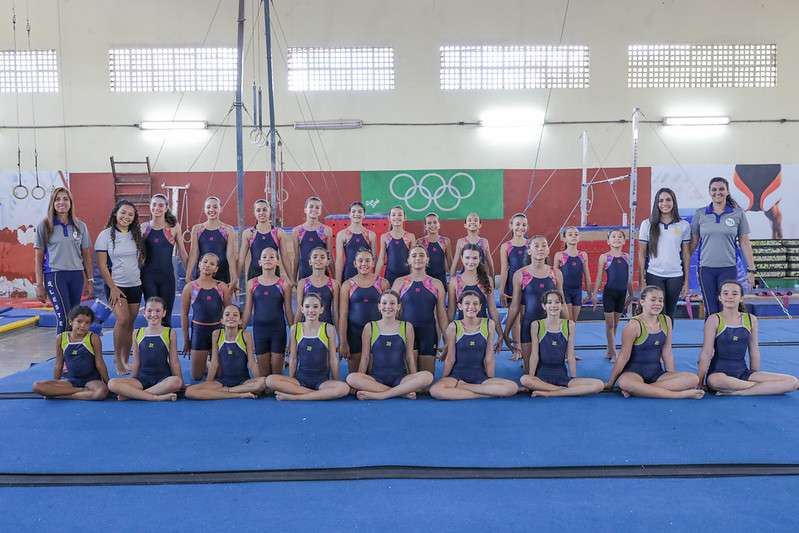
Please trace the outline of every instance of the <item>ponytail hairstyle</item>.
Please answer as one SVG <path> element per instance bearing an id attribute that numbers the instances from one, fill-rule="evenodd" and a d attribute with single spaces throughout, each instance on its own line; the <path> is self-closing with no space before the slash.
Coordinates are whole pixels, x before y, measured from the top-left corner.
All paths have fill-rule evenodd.
<path id="1" fill-rule="evenodd" d="M 323 302 L 321 297 L 318 293 L 312 292 L 305 292 L 302 301 L 303 303 L 310 298 L 311 299 L 316 299 L 319 303 L 322 308 L 324 308 L 324 302 Z"/>
<path id="2" fill-rule="evenodd" d="M 178 222 L 177 218 L 171 211 L 168 203 L 168 199 L 165 195 L 161 193 L 157 193 L 152 196 L 150 202 L 156 198 L 161 199 L 164 201 L 166 207 L 165 211 L 164 216 L 165 221 L 169 227 L 174 227 Z"/>
<path id="3" fill-rule="evenodd" d="M 671 213 L 672 223 L 682 220 L 679 213 L 676 196 L 673 190 L 669 188 L 663 187 L 658 190 L 654 197 L 653 205 L 649 221 L 650 225 L 648 238 L 647 254 L 652 257 L 657 257 L 657 249 L 660 233 L 659 225 L 661 217 L 660 209 L 658 207 L 660 195 L 665 193 L 670 195 L 673 205 Z"/>
<path id="4" fill-rule="evenodd" d="M 139 222 L 138 211 L 135 205 L 128 200 L 123 200 L 118 201 L 114 206 L 108 221 L 104 229 L 111 229 L 110 234 L 111 245 L 115 248 L 116 229 L 117 219 L 117 213 L 122 206 L 130 206 L 134 211 L 134 218 L 130 225 L 129 230 L 133 239 L 137 249 L 138 265 L 140 269 L 144 263 L 146 255 L 146 250 L 144 240 L 141 231 L 141 226 Z"/>
<path id="5" fill-rule="evenodd" d="M 739 290 L 742 298 L 744 294 L 744 289 L 742 285 L 739 281 L 730 279 L 732 280 L 727 280 L 722 282 L 719 287 L 719 297 L 722 289 L 725 285 L 732 284 L 737 286 Z M 742 300 L 739 304 L 737 310 L 742 313 L 746 312 L 745 306 Z"/>
<path id="6" fill-rule="evenodd" d="M 657 291 L 664 295 L 664 291 L 659 287 L 652 285 L 648 285 L 640 292 L 639 300 L 635 308 L 634 315 L 639 315 L 643 312 L 643 308 L 641 302 L 651 293 Z"/>
<path id="7" fill-rule="evenodd" d="M 565 241 L 566 233 L 568 231 L 572 229 L 577 230 L 579 235 L 579 229 L 575 226 L 567 226 L 569 227 L 564 227 L 561 232 L 561 236 L 563 243 L 563 251 L 567 250 L 567 245 Z"/>
<path id="8" fill-rule="evenodd" d="M 728 193 L 726 197 L 726 204 L 728 207 L 735 208 L 739 206 L 732 197 L 728 180 L 722 177 L 716 176 L 718 177 L 714 177 L 710 180 L 708 188 L 714 183 L 718 182 L 722 182 L 726 186 Z"/>
<path id="9" fill-rule="evenodd" d="M 405 210 L 402 206 L 398 205 L 394 205 L 389 211 L 389 231 L 393 230 L 395 227 L 391 222 L 390 218 L 390 214 L 392 210 L 398 209 L 402 211 L 403 217 L 407 219 L 407 216 Z M 404 226 L 397 226 L 401 228 Z M 404 225 L 404 220 L 403 223 Z"/>
<path id="10" fill-rule="evenodd" d="M 410 257 L 413 250 L 418 248 L 424 251 L 424 253 L 428 260 L 428 263 L 430 257 L 427 248 L 419 241 L 417 241 L 408 251 L 407 260 L 410 261 Z"/>
<path id="11" fill-rule="evenodd" d="M 166 304 L 164 299 L 158 296 L 151 296 L 146 300 L 145 305 L 150 303 L 154 303 L 162 305 L 163 308 L 166 309 Z"/>
<path id="12" fill-rule="evenodd" d="M 315 252 L 320 251 L 325 253 L 329 261 L 330 255 L 329 250 L 325 247 L 321 246 L 317 246 L 310 251 L 309 257 Z"/>
<path id="13" fill-rule="evenodd" d="M 387 289 L 381 293 L 378 302 L 381 302 L 384 296 L 393 296 L 396 300 L 396 301 L 399 306 L 396 316 L 397 320 L 401 317 L 402 309 L 402 304 L 400 294 L 396 291 L 392 289 Z"/>
<path id="14" fill-rule="evenodd" d="M 491 296 L 492 298 L 493 285 L 485 267 L 481 262 L 479 262 L 476 269 L 476 273 L 479 285 L 482 291 L 487 297 Z M 479 254 L 483 251 L 478 244 L 468 243 L 461 248 L 461 259 L 462 261 L 464 252 L 469 251 L 475 251 Z"/>
<path id="15" fill-rule="evenodd" d="M 320 207 L 323 205 L 322 200 L 318 197 L 314 196 L 312 196 L 306 199 L 304 207 L 307 208 L 309 203 L 315 201 L 320 203 Z"/>
<path id="16" fill-rule="evenodd" d="M 365 205 L 360 201 L 355 201 L 351 203 L 349 207 L 349 210 L 352 210 L 354 206 L 355 207 L 359 207 L 365 212 L 366 210 Z"/>
<path id="17" fill-rule="evenodd" d="M 533 236 L 528 239 L 528 245 L 527 243 L 528 252 L 524 259 L 524 265 L 526 266 L 532 264 L 532 256 L 529 252 L 530 248 L 535 240 L 542 239 L 547 243 L 547 247 L 549 251 L 549 242 L 545 235 L 538 234 Z M 549 265 L 549 252 L 544 260 L 544 264 Z"/>
<path id="18" fill-rule="evenodd" d="M 467 289 L 462 292 L 458 298 L 458 304 L 462 303 L 465 297 L 469 296 L 473 296 L 477 298 L 482 302 L 478 293 L 475 291 L 471 289 Z"/>

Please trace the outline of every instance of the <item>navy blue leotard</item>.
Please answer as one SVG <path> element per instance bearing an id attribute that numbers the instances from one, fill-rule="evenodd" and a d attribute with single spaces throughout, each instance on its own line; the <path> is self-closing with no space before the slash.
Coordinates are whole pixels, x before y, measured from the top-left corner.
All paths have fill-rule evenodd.
<path id="1" fill-rule="evenodd" d="M 382 288 L 381 276 L 375 276 L 375 281 L 373 285 L 365 288 L 361 287 L 353 280 L 349 290 L 349 301 L 347 337 L 347 341 L 350 349 L 350 353 L 361 353 L 362 349 L 362 335 L 364 327 L 367 323 L 381 319 L 381 315 L 378 309 L 378 304 Z"/>
<path id="2" fill-rule="evenodd" d="M 329 349 L 329 339 L 326 332 L 326 323 L 321 322 L 317 335 L 312 337 L 304 335 L 303 330 L 304 323 L 296 323 L 297 354 L 297 367 L 294 377 L 304 387 L 311 389 L 318 389 L 321 384 L 331 379 L 330 370 L 328 363 Z"/>
<path id="3" fill-rule="evenodd" d="M 508 273 L 504 291 L 507 296 L 512 297 L 513 295 L 513 276 L 518 270 L 524 267 L 527 262 L 528 255 L 527 252 L 529 245 L 529 239 L 521 246 L 514 246 L 511 241 L 507 241 L 507 251 Z"/>
<path id="4" fill-rule="evenodd" d="M 567 387 L 571 379 L 568 374 L 565 361 L 568 346 L 569 326 L 569 321 L 562 318 L 559 332 L 552 332 L 547 330 L 544 320 L 535 321 L 534 326 L 537 330 L 538 352 L 538 361 L 535 371 L 535 376 L 550 384 L 563 387 Z"/>
<path id="5" fill-rule="evenodd" d="M 95 356 L 91 342 L 91 338 L 92 332 L 90 332 L 79 342 L 70 342 L 68 338 L 68 332 L 61 333 L 61 346 L 65 364 L 67 368 L 67 379 L 75 388 L 83 388 L 88 382 L 101 379 L 100 373 L 97 369 L 95 362 Z"/>
<path id="6" fill-rule="evenodd" d="M 213 230 L 207 229 L 201 223 L 198 233 L 198 247 L 199 253 L 198 258 L 202 258 L 207 253 L 214 253 L 219 259 L 218 269 L 213 277 L 218 280 L 226 283 L 230 283 L 230 270 L 227 258 L 227 248 L 228 236 L 227 231 L 224 226 Z M 195 268 L 195 278 L 198 277 L 197 268 Z"/>
<path id="7" fill-rule="evenodd" d="M 742 324 L 738 326 L 727 325 L 720 314 L 717 314 L 719 321 L 714 342 L 714 353 L 707 374 L 720 373 L 742 380 L 748 380 L 753 372 L 748 367 L 745 359 L 748 348 L 751 331 L 751 316 L 747 313 L 742 313 Z"/>
<path id="8" fill-rule="evenodd" d="M 284 279 L 279 278 L 275 284 L 267 285 L 262 285 L 257 277 L 252 279 L 253 317 L 253 335 L 255 354 L 278 353 L 284 353 L 287 341 L 284 290 Z"/>
<path id="9" fill-rule="evenodd" d="M 607 276 L 603 291 L 603 310 L 607 313 L 613 312 L 620 313 L 624 311 L 624 303 L 626 299 L 629 276 L 629 268 L 628 255 L 623 253 L 620 257 L 615 257 L 610 254 L 606 254 L 605 272 Z M 596 275 L 602 276 L 601 271 Z"/>
<path id="10" fill-rule="evenodd" d="M 171 325 L 171 317 L 175 299 L 176 282 L 172 260 L 174 252 L 175 240 L 170 227 L 166 227 L 158 230 L 152 229 L 149 222 L 145 222 L 142 226 L 142 234 L 144 238 L 146 251 L 146 258 L 141 270 L 141 280 L 145 301 L 151 297 L 158 296 L 165 301 L 166 314 L 163 321 L 165 325 Z"/>
<path id="11" fill-rule="evenodd" d="M 246 343 L 243 337 L 243 330 L 239 330 L 236 339 L 232 341 L 226 340 L 224 331 L 220 331 L 218 340 L 219 368 L 220 375 L 215 377 L 215 381 L 219 381 L 224 387 L 233 387 L 241 384 L 250 379 Z"/>
<path id="12" fill-rule="evenodd" d="M 480 318 L 488 318 L 488 300 L 480 285 L 477 284 L 473 285 L 466 285 L 461 274 L 455 275 L 456 291 L 456 302 L 459 300 L 462 293 L 469 290 L 474 291 L 479 297 L 481 304 L 481 308 L 477 315 Z M 455 317 L 459 320 L 463 319 L 463 312 L 459 309 Z"/>
<path id="13" fill-rule="evenodd" d="M 658 315 L 661 328 L 658 333 L 649 333 L 641 317 L 633 317 L 640 324 L 641 332 L 634 342 L 629 360 L 622 371 L 635 373 L 642 377 L 645 383 L 652 383 L 656 381 L 665 373 L 661 361 L 661 353 L 666 341 L 668 327 L 664 315 Z"/>
<path id="14" fill-rule="evenodd" d="M 371 339 L 371 361 L 369 374 L 378 382 L 390 387 L 396 387 L 408 373 L 405 360 L 406 350 L 406 322 L 401 320 L 398 333 L 392 334 L 385 334 L 380 332 L 376 322 L 371 323 L 372 332 Z"/>
<path id="15" fill-rule="evenodd" d="M 582 306 L 582 292 L 584 272 L 584 264 L 587 260 L 587 256 L 582 252 L 578 252 L 577 256 L 570 256 L 564 251 L 562 254 L 561 264 L 559 265 L 563 278 L 563 286 L 564 298 L 567 304 Z M 626 280 L 624 290 L 626 291 Z"/>
<path id="16" fill-rule="evenodd" d="M 429 261 L 426 267 L 426 271 L 428 275 L 439 280 L 446 289 L 447 285 L 446 250 L 445 243 L 441 240 L 434 242 L 429 241 L 427 237 L 423 237 L 419 242 L 424 246 L 428 253 Z"/>
<path id="17" fill-rule="evenodd" d="M 306 278 L 304 286 L 304 294 L 308 294 L 313 293 L 319 295 L 322 300 L 323 311 L 319 318 L 319 321 L 333 324 L 333 288 L 333 280 L 328 277 L 327 283 L 321 287 L 317 287 L 312 284 L 309 278 Z M 301 321 L 305 321 L 305 317 L 303 316 Z"/>
<path id="18" fill-rule="evenodd" d="M 301 226 L 298 229 L 299 255 L 299 270 L 298 279 L 304 278 L 310 276 L 312 272 L 312 268 L 309 263 L 310 254 L 314 248 L 321 247 L 326 248 L 325 225 L 321 225 L 315 230 L 307 230 Z"/>
<path id="19" fill-rule="evenodd" d="M 420 356 L 435 356 L 438 348 L 438 336 L 436 326 L 436 307 L 438 299 L 438 292 L 433 283 L 433 279 L 430 275 L 421 281 L 413 281 L 410 276 L 404 276 L 403 285 L 400 290 L 400 300 L 402 304 L 402 317 L 414 326 L 414 350 L 418 350 Z"/>
<path id="20" fill-rule="evenodd" d="M 259 233 L 256 228 L 252 226 L 249 241 L 250 261 L 247 272 L 247 281 L 262 274 L 262 268 L 259 264 L 261 255 L 264 249 L 271 248 L 277 252 L 279 249 L 279 243 L 278 228 L 274 228 L 268 233 Z M 279 278 L 279 267 L 275 273 Z"/>
<path id="21" fill-rule="evenodd" d="M 211 351 L 213 331 L 220 328 L 222 314 L 224 306 L 223 293 L 218 281 L 213 289 L 202 289 L 199 283 L 196 281 L 192 283 L 191 302 L 192 317 L 191 336 L 191 350 Z"/>
<path id="22" fill-rule="evenodd" d="M 344 237 L 344 255 L 342 273 L 342 282 L 349 279 L 357 274 L 357 269 L 354 264 L 355 257 L 360 249 L 371 249 L 370 244 L 364 233 L 354 233 L 347 227 Z"/>
<path id="23" fill-rule="evenodd" d="M 521 303 L 524 307 L 524 312 L 521 317 L 521 332 L 520 339 L 522 343 L 528 343 L 532 342 L 531 326 L 532 322 L 546 318 L 546 312 L 541 303 L 541 299 L 544 293 L 557 288 L 556 279 L 557 281 L 556 273 L 554 268 L 550 268 L 549 276 L 545 278 L 538 278 L 534 276 L 526 270 L 522 270 L 522 286 Z"/>
<path id="24" fill-rule="evenodd" d="M 396 239 L 392 237 L 390 233 L 384 234 L 386 245 L 385 259 L 386 263 L 385 268 L 385 278 L 393 285 L 394 281 L 399 277 L 409 274 L 410 269 L 407 261 L 408 257 L 410 238 L 410 234 L 406 231 L 403 237 Z"/>
<path id="25" fill-rule="evenodd" d="M 456 344 L 455 348 L 456 360 L 448 377 L 474 384 L 480 384 L 488 379 L 484 364 L 488 339 L 488 319 L 482 318 L 479 330 L 473 333 L 466 333 L 460 320 L 455 320 L 456 332 Z"/>
<path id="26" fill-rule="evenodd" d="M 169 359 L 170 327 L 165 327 L 159 335 L 147 335 L 144 328 L 139 328 L 136 334 L 136 342 L 138 346 L 139 358 L 139 369 L 137 375 L 133 377 L 142 384 L 143 389 L 147 389 L 168 377 L 172 375 Z"/>

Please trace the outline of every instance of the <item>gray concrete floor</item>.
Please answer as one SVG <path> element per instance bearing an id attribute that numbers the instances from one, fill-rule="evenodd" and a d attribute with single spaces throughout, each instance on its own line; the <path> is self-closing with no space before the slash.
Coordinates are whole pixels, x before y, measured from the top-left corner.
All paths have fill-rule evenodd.
<path id="1" fill-rule="evenodd" d="M 0 378 L 29 368 L 31 364 L 41 362 L 55 357 L 55 346 L 56 340 L 54 328 L 43 328 L 36 325 L 30 325 L 11 331 L 0 333 Z"/>

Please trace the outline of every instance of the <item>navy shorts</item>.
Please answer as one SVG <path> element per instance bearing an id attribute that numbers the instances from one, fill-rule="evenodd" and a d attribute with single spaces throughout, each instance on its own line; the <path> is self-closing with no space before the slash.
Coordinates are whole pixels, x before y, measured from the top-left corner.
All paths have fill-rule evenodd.
<path id="1" fill-rule="evenodd" d="M 419 355 L 424 356 L 435 356 L 437 352 L 437 331 L 435 325 L 431 327 L 423 327 L 415 328 L 414 349 L 418 351 Z"/>
<path id="2" fill-rule="evenodd" d="M 459 372 L 453 372 L 448 376 L 457 380 L 461 380 L 471 384 L 481 384 L 489 378 L 485 373 L 479 372 L 470 372 L 463 371 Z"/>
<path id="3" fill-rule="evenodd" d="M 627 294 L 626 289 L 624 292 L 606 288 L 603 291 L 603 308 L 605 313 L 624 313 L 625 303 Z"/>
<path id="4" fill-rule="evenodd" d="M 171 377 L 171 374 L 161 375 L 140 374 L 132 378 L 138 380 L 141 384 L 143 389 L 147 389 L 153 386 L 162 381 L 168 377 Z"/>
<path id="5" fill-rule="evenodd" d="M 198 351 L 210 351 L 212 346 L 212 336 L 214 331 L 221 328 L 221 324 L 211 324 L 213 325 L 200 324 L 192 322 L 191 331 L 191 349 Z"/>
<path id="6" fill-rule="evenodd" d="M 234 387 L 240 385 L 246 381 L 250 378 L 249 374 L 239 376 L 223 376 L 217 377 L 213 380 L 219 382 L 225 387 Z"/>
<path id="7" fill-rule="evenodd" d="M 129 304 L 141 304 L 143 293 L 143 288 L 141 284 L 133 287 L 117 287 L 125 296 L 125 298 Z M 110 296 L 110 288 L 106 284 L 104 291 L 105 296 L 107 301 Z"/>
<path id="8" fill-rule="evenodd" d="M 67 380 L 71 383 L 73 387 L 79 388 L 83 388 L 88 382 L 98 380 L 102 380 L 98 372 L 97 374 L 92 376 L 72 377 L 67 377 Z"/>
<path id="9" fill-rule="evenodd" d="M 574 292 L 568 292 L 564 291 L 564 300 L 565 304 L 580 307 L 582 306 L 582 300 L 583 296 L 582 294 L 582 290 Z"/>
<path id="10" fill-rule="evenodd" d="M 254 323 L 253 328 L 254 349 L 256 354 L 277 353 L 285 353 L 287 342 L 287 335 L 285 327 L 281 325 L 280 328 L 267 328 Z"/>

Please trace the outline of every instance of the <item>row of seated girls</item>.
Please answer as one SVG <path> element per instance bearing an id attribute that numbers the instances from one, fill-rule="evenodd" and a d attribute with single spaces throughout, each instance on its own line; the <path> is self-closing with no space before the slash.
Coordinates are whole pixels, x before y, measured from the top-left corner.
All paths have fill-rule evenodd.
<path id="1" fill-rule="evenodd" d="M 442 378 L 433 383 L 433 372 L 419 368 L 415 345 L 422 332 L 409 321 L 400 319 L 406 306 L 399 291 L 384 289 L 377 298 L 377 316 L 366 322 L 356 335 L 348 333 L 351 347 L 358 336 L 360 355 L 357 368 L 349 372 L 345 381 L 339 380 L 334 325 L 321 319 L 325 312 L 323 298 L 311 291 L 304 294 L 300 311 L 303 318 L 290 326 L 288 375 L 278 372 L 263 375 L 255 358 L 254 336 L 244 328 L 244 313 L 235 305 L 225 304 L 221 313 L 222 328 L 211 331 L 211 356 L 206 379 L 185 389 L 186 398 L 200 400 L 254 397 L 273 391 L 278 400 L 328 400 L 345 396 L 355 389 L 358 399 L 373 400 L 400 397 L 412 399 L 428 385 L 431 397 L 448 400 L 505 397 L 518 393 L 516 382 L 495 376 L 493 335 L 495 320 L 484 316 L 483 297 L 477 290 L 466 289 L 457 296 L 458 318 L 444 327 L 445 360 Z M 697 373 L 675 372 L 671 345 L 672 321 L 662 313 L 664 296 L 662 290 L 650 285 L 642 291 L 637 315 L 622 330 L 622 347 L 608 381 L 578 377 L 574 353 L 575 322 L 561 317 L 565 307 L 562 294 L 556 290 L 545 291 L 539 304 L 544 316 L 529 323 L 531 343 L 527 370 L 519 381 L 536 396 L 575 396 L 595 393 L 618 386 L 624 396 L 682 399 L 700 399 L 708 389 L 719 395 L 749 395 L 780 394 L 797 390 L 799 380 L 792 376 L 760 371 L 760 355 L 757 339 L 757 319 L 743 311 L 743 289 L 736 280 L 723 283 L 718 296 L 723 310 L 707 319 Z M 89 307 L 77 306 L 69 316 L 70 329 L 58 336 L 54 380 L 33 383 L 33 391 L 51 398 L 102 400 L 111 390 L 120 399 L 175 400 L 182 385 L 175 331 L 161 323 L 166 311 L 162 299 L 149 298 L 143 311 L 148 325 L 135 332 L 132 376 L 110 379 L 103 361 L 100 337 L 88 330 L 94 315 Z M 204 257 L 206 275 L 216 265 L 213 256 Z M 68 380 L 59 379 L 62 362 L 68 367 Z M 359 275 L 367 270 L 361 262 Z"/>

